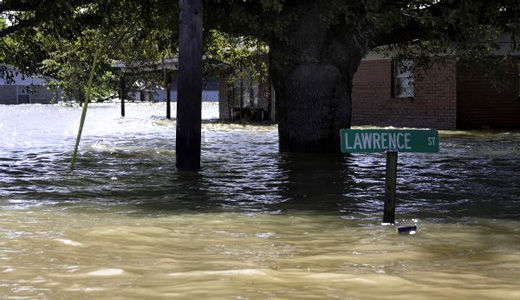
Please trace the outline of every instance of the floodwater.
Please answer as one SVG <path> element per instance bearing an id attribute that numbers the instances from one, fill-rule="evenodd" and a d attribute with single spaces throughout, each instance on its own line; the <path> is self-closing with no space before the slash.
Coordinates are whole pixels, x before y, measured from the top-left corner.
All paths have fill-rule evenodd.
<path id="1" fill-rule="evenodd" d="M 93 105 L 89 109 L 76 172 L 68 170 L 80 114 L 79 107 L 40 105 L 0 106 L 0 299 L 520 299 L 520 132 L 442 132 L 440 154 L 399 154 L 397 219 L 399 225 L 418 225 L 416 235 L 398 235 L 394 226 L 381 226 L 385 158 L 383 154 L 362 154 L 347 156 L 300 155 L 278 154 L 276 126 L 232 125 L 206 121 L 203 125 L 202 171 L 198 173 L 180 174 L 175 169 L 175 122 L 164 119 L 164 104 L 127 104 L 127 118 L 121 119 L 116 104 Z M 218 108 L 215 103 L 204 103 L 203 119 L 217 118 Z"/>

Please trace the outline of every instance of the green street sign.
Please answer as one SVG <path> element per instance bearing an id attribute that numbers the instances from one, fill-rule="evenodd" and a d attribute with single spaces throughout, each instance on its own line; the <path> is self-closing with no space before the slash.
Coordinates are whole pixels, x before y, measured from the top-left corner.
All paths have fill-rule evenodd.
<path id="1" fill-rule="evenodd" d="M 345 129 L 340 130 L 341 146 L 342 153 L 371 153 L 388 151 L 409 152 L 415 152 L 432 153 L 439 152 L 439 135 L 437 130 L 394 130 L 372 129 L 361 129 L 357 130 Z"/>

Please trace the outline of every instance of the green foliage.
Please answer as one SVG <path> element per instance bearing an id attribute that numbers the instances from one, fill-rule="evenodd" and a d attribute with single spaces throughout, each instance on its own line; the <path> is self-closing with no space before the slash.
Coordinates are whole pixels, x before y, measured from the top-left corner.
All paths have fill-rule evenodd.
<path id="1" fill-rule="evenodd" d="M 2 30 L 6 28 L 7 26 L 7 25 L 4 18 L 1 16 L 0 17 L 0 30 Z"/>
<path id="2" fill-rule="evenodd" d="M 211 7 L 211 12 L 219 17 L 212 19 L 217 27 L 229 33 L 253 36 L 269 43 L 285 40 L 294 34 L 296 26 L 304 26 L 305 14 L 317 7 L 322 27 L 332 31 L 342 31 L 338 34 L 354 34 L 353 42 L 365 52 L 382 45 L 393 53 L 397 51 L 415 57 L 423 57 L 448 53 L 463 57 L 488 55 L 497 47 L 493 43 L 499 35 L 508 35 L 513 41 L 516 49 L 515 35 L 520 34 L 520 7 L 516 1 L 512 0 L 495 1 L 479 0 L 458 1 L 454 0 L 408 0 L 400 1 L 366 0 L 292 1 L 275 0 L 255 1 L 254 0 L 219 1 Z M 216 1 L 206 1 L 211 4 Z"/>
<path id="3" fill-rule="evenodd" d="M 84 91 L 96 48 L 102 48 L 93 83 L 92 92 L 93 99 L 103 98 L 118 92 L 118 78 L 121 70 L 113 68 L 114 63 L 118 62 L 130 67 L 123 70 L 125 72 L 137 72 L 141 69 L 154 68 L 162 58 L 175 56 L 177 46 L 177 8 L 166 1 L 152 5 L 146 1 L 108 1 L 108 6 L 102 1 L 80 1 L 78 7 L 69 1 L 53 1 L 49 6 L 61 7 L 62 11 L 49 12 L 55 17 L 38 23 L 38 25 L 19 29 L 15 33 L 1 38 L 1 42 L 5 47 L 0 48 L 0 63 L 17 66 L 24 74 L 39 73 L 55 78 L 50 85 L 63 88 L 65 96 L 80 100 L 84 99 Z M 128 79 L 137 78 L 149 84 L 162 81 L 162 74 L 141 72 L 138 76 L 125 75 Z M 35 12 L 8 12 L 14 26 L 34 17 Z"/>
<path id="4" fill-rule="evenodd" d="M 104 37 L 100 41 L 95 38 L 97 36 L 95 30 L 85 30 L 75 41 L 61 40 L 55 40 L 46 38 L 44 44 L 47 54 L 47 58 L 42 61 L 40 71 L 45 74 L 52 74 L 55 79 L 50 85 L 61 87 L 65 95 L 79 100 L 83 100 L 85 96 L 85 89 L 94 57 L 97 48 L 107 49 L 103 43 Z M 106 51 L 101 51 L 98 66 L 96 70 L 91 91 L 94 99 L 108 96 L 116 85 L 116 77 L 111 71 L 111 62 Z"/>
<path id="5" fill-rule="evenodd" d="M 237 77 L 244 75 L 244 73 L 251 75 L 253 79 L 258 80 L 267 74 L 267 64 L 268 46 L 264 43 L 252 37 L 240 36 L 236 37 L 216 30 L 210 30 L 206 37 L 205 57 L 206 57 L 204 66 L 206 74 L 216 75 L 216 73 L 223 68 L 230 71 L 230 80 L 234 80 Z"/>
<path id="6" fill-rule="evenodd" d="M 0 15 L 0 31 L 6 28 L 7 26 L 7 25 L 4 18 Z M 5 61 L 5 54 L 0 51 L 0 62 Z M 2 39 L 1 44 L 2 42 L 2 47 L 4 46 L 3 43 L 4 42 Z M 0 75 L 2 74 L 0 71 Z"/>
<path id="7" fill-rule="evenodd" d="M 519 50 L 515 37 L 520 33 L 520 7 L 515 0 L 404 0 L 400 1 L 380 0 L 316 0 L 312 1 L 276 0 L 205 0 L 204 5 L 206 73 L 215 72 L 215 65 L 226 66 L 233 70 L 254 69 L 258 76 L 267 72 L 268 51 L 275 45 L 289 42 L 300 28 L 306 28 L 309 13 L 318 15 L 321 24 L 314 26 L 349 42 L 362 53 L 377 49 L 393 56 L 412 58 L 426 63 L 452 55 L 463 61 L 478 60 L 499 48 L 495 40 L 505 35 L 512 38 L 512 50 Z M 115 90 L 114 79 L 117 75 L 110 65 L 117 61 L 142 69 L 155 64 L 165 57 L 175 57 L 177 53 L 178 15 L 177 1 L 165 0 L 126 1 L 96 0 L 66 1 L 34 0 L 30 1 L 0 1 L 0 13 L 10 20 L 10 27 L 1 19 L 0 24 L 1 49 L 0 62 L 17 66 L 24 72 L 38 72 L 57 77 L 58 81 L 70 94 L 79 95 L 72 87 L 80 85 L 93 50 L 100 41 L 92 41 L 93 32 L 100 30 L 103 38 L 103 53 L 95 84 L 99 97 Z M 149 82 L 160 81 L 160 74 L 142 76 Z M 16 27 L 21 27 L 9 35 L 2 35 Z"/>

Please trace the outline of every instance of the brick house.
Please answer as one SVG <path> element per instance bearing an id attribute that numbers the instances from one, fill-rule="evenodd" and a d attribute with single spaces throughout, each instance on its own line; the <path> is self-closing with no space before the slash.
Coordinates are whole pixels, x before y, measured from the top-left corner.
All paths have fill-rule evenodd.
<path id="1" fill-rule="evenodd" d="M 513 59 L 511 66 L 498 86 L 486 78 L 483 73 L 473 68 L 469 69 L 449 59 L 445 62 L 436 64 L 426 70 L 409 68 L 414 64 L 410 61 L 398 61 L 369 54 L 361 63 L 354 78 L 352 124 L 359 125 L 393 126 L 402 127 L 420 127 L 440 129 L 479 129 L 520 128 L 520 68 L 518 58 Z"/>
<path id="2" fill-rule="evenodd" d="M 17 74 L 11 80 L 7 80 L 1 77 L 0 78 L 0 104 L 11 104 L 34 103 L 46 103 L 57 102 L 61 96 L 61 90 L 50 89 L 46 86 L 49 79 L 42 76 L 24 76 Z"/>

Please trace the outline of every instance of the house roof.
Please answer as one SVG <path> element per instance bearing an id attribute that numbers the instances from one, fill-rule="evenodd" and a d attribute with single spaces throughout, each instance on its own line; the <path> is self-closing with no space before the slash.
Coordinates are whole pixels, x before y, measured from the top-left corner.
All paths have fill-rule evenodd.
<path id="1" fill-rule="evenodd" d="M 3 65 L 8 71 L 14 74 L 12 80 L 8 80 L 0 76 L 0 85 L 42 85 L 53 79 L 42 75 L 24 75 L 19 72 L 15 67 L 7 65 Z"/>
<path id="2" fill-rule="evenodd" d="M 154 62 L 135 62 L 134 64 L 126 65 L 126 63 L 121 61 L 113 63 L 113 67 L 121 70 L 125 72 L 152 72 L 161 71 L 165 69 L 172 70 L 177 70 L 178 64 L 178 58 L 167 58 L 162 61 Z"/>

